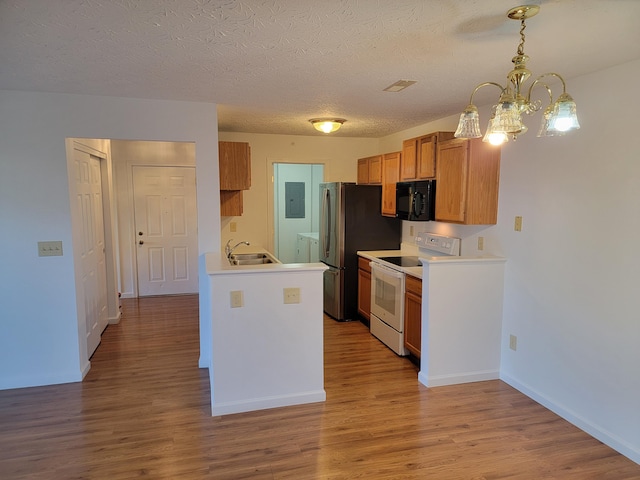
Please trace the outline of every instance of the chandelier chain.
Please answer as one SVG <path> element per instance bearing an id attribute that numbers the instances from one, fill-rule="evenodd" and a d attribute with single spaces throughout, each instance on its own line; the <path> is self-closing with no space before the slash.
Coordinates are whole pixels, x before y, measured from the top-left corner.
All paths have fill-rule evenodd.
<path id="1" fill-rule="evenodd" d="M 520 33 L 521 41 L 519 45 L 518 44 L 517 53 L 518 55 L 522 55 L 524 54 L 524 50 L 525 36 L 524 31 L 526 27 L 525 20 L 524 16 L 521 20 L 521 24 Z"/>

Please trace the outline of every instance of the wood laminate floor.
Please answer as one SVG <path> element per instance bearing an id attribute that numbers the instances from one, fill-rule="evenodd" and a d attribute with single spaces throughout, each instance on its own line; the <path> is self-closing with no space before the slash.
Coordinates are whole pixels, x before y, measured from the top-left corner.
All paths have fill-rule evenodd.
<path id="1" fill-rule="evenodd" d="M 325 379 L 327 402 L 215 417 L 210 416 L 208 371 L 198 368 L 198 296 L 180 296 L 123 300 L 124 315 L 120 324 L 108 327 L 91 362 L 91 370 L 82 383 L 0 391 L 0 479 L 226 479 L 475 479 L 640 479 L 640 467 L 500 381 L 493 381 L 428 389 L 417 382 L 417 368 L 407 360 L 398 357 L 373 337 L 362 323 L 339 323 L 325 317 Z"/>

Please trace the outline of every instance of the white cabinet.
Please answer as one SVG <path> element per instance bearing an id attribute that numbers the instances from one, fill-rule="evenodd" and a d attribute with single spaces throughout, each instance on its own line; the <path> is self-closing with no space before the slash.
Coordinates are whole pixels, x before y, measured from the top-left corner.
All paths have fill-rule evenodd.
<path id="1" fill-rule="evenodd" d="M 298 233 L 297 236 L 296 263 L 315 263 L 319 261 L 319 234 L 315 231 L 310 233 Z"/>
<path id="2" fill-rule="evenodd" d="M 311 263 L 315 263 L 319 262 L 319 238 L 318 233 L 314 233 L 310 238 L 309 256 L 309 260 Z"/>
<path id="3" fill-rule="evenodd" d="M 304 234 L 298 234 L 297 237 L 296 263 L 309 263 L 309 238 Z"/>

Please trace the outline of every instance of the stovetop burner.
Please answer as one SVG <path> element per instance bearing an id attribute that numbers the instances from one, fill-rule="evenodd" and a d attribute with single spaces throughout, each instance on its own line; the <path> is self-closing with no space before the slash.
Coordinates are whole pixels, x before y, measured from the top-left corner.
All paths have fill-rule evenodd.
<path id="1" fill-rule="evenodd" d="M 405 267 L 417 267 L 422 265 L 417 256 L 394 256 L 392 257 L 380 257 L 380 260 L 388 262 L 398 266 Z"/>

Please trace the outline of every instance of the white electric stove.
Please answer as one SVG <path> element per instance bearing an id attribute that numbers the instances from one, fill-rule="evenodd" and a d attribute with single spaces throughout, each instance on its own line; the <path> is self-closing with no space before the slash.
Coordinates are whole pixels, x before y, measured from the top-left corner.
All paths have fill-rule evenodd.
<path id="1" fill-rule="evenodd" d="M 420 257 L 432 259 L 438 257 L 460 255 L 460 238 L 451 237 L 428 233 L 420 233 L 415 239 L 418 250 L 418 255 L 379 257 L 371 262 L 371 301 L 370 332 L 397 354 L 403 356 L 408 355 L 409 351 L 404 347 L 404 298 L 405 268 L 421 267 Z"/>

